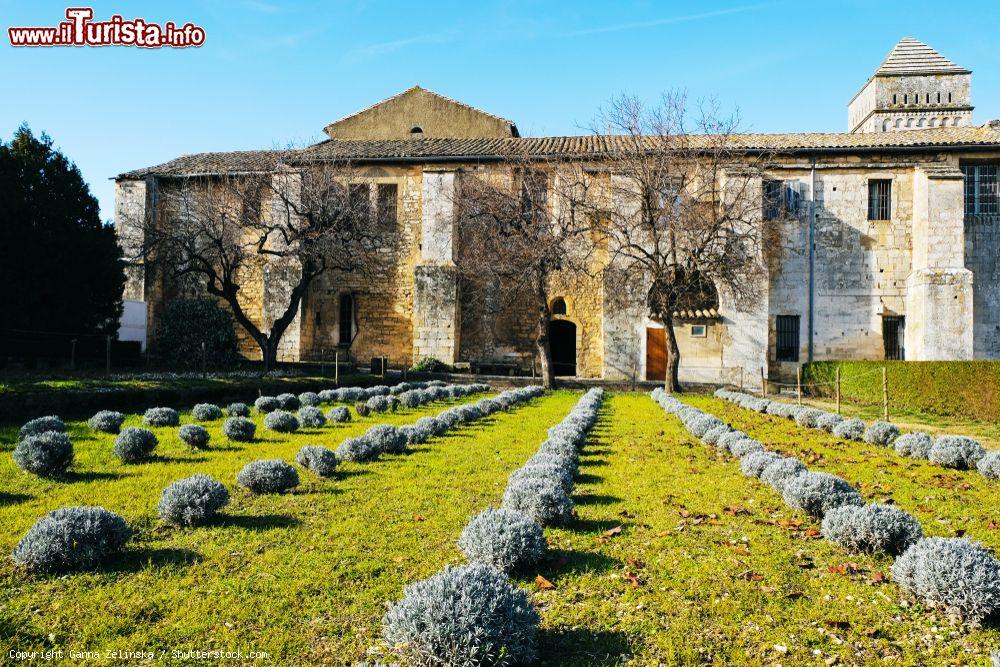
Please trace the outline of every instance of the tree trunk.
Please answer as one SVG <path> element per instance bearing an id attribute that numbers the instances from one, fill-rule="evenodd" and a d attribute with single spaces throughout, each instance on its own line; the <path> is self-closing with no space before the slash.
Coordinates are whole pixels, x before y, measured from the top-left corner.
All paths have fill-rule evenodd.
<path id="1" fill-rule="evenodd" d="M 544 291 L 540 285 L 539 293 L 540 301 L 539 306 L 536 337 L 536 345 L 540 359 L 542 386 L 549 390 L 554 386 L 554 370 L 549 333 L 549 327 L 551 320 L 551 313 L 547 301 L 544 297 Z"/>
<path id="2" fill-rule="evenodd" d="M 258 338 L 258 344 L 261 350 L 262 356 L 262 360 L 265 374 L 275 369 L 277 353 L 277 346 L 279 338 L 275 339 L 271 336 L 261 333 Z"/>
<path id="3" fill-rule="evenodd" d="M 683 391 L 679 380 L 679 371 L 680 353 L 676 335 L 674 330 L 672 317 L 664 317 L 663 322 L 665 330 L 667 342 L 667 365 L 664 388 L 666 392 L 670 393 Z"/>

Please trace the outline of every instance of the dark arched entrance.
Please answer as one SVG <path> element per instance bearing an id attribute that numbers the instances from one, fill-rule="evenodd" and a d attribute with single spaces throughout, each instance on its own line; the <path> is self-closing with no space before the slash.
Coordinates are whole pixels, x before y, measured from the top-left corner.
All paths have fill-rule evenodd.
<path id="1" fill-rule="evenodd" d="M 576 324 L 567 320 L 551 320 L 549 327 L 549 336 L 555 376 L 576 376 Z"/>

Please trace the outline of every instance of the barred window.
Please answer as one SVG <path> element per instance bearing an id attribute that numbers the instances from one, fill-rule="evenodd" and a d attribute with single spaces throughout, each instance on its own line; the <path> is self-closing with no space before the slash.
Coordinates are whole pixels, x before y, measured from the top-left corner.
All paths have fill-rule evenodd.
<path id="1" fill-rule="evenodd" d="M 892 183 L 891 179 L 873 179 L 869 180 L 868 195 L 868 220 L 875 221 L 887 221 L 891 219 L 891 189 Z"/>
<path id="2" fill-rule="evenodd" d="M 778 220 L 783 218 L 797 216 L 800 204 L 800 195 L 797 181 L 763 180 L 763 220 Z"/>
<path id="3" fill-rule="evenodd" d="M 776 317 L 776 357 L 778 361 L 784 361 L 797 362 L 799 359 L 799 330 L 800 316 L 796 315 L 780 315 Z"/>
<path id="4" fill-rule="evenodd" d="M 883 341 L 884 345 L 885 359 L 890 360 L 905 360 L 904 343 L 905 319 L 900 316 L 886 316 L 882 317 Z"/>
<path id="5" fill-rule="evenodd" d="M 961 168 L 965 176 L 965 217 L 970 218 L 1000 216 L 1000 171 L 1000 164 L 975 164 L 973 165 L 963 165 Z"/>

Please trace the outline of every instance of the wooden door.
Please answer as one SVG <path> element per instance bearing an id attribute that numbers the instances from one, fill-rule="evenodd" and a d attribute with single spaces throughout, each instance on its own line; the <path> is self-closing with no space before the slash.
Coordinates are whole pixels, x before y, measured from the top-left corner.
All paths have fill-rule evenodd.
<path id="1" fill-rule="evenodd" d="M 646 328 L 646 381 L 665 381 L 667 361 L 667 352 L 665 328 Z"/>

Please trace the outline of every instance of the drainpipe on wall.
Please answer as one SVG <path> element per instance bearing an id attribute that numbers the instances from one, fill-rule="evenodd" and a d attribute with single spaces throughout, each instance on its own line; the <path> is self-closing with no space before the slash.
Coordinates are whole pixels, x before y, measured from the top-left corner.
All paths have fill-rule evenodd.
<path id="1" fill-rule="evenodd" d="M 814 290 L 815 251 L 816 195 L 816 164 L 815 157 L 811 158 L 810 187 L 809 236 L 808 234 L 809 253 L 808 300 L 808 353 L 807 358 L 808 362 L 812 362 L 814 358 Z"/>

